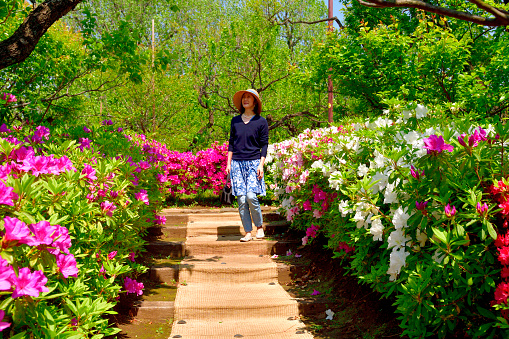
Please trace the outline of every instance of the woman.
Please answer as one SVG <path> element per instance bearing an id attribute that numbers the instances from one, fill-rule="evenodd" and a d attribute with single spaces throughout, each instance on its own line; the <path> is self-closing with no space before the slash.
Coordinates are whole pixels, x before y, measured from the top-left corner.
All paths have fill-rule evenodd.
<path id="1" fill-rule="evenodd" d="M 233 98 L 233 102 L 241 114 L 232 118 L 231 123 L 226 173 L 231 174 L 232 192 L 237 198 L 240 216 L 246 235 L 239 241 L 244 242 L 252 241 L 252 220 L 257 228 L 256 239 L 264 238 L 262 214 L 257 195 L 266 195 L 263 166 L 267 154 L 268 140 L 268 125 L 266 119 L 260 116 L 261 110 L 261 101 L 257 91 L 253 89 L 238 91 Z"/>

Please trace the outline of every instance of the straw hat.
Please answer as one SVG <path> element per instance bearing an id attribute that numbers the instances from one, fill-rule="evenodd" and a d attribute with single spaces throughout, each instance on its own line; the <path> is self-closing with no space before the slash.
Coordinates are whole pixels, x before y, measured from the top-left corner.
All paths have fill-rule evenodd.
<path id="1" fill-rule="evenodd" d="M 254 89 L 249 89 L 245 90 L 242 90 L 235 93 L 233 97 L 233 102 L 236 107 L 240 112 L 242 107 L 242 97 L 244 93 L 248 93 L 252 94 L 254 98 L 257 102 L 257 110 L 255 113 L 259 115 L 261 113 L 262 105 L 258 92 Z"/>

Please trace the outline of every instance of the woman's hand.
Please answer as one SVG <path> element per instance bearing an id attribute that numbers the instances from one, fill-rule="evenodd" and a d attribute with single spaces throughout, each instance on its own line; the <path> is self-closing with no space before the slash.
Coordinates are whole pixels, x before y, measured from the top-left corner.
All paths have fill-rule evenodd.
<path id="1" fill-rule="evenodd" d="M 257 171 L 257 176 L 258 180 L 261 180 L 263 178 L 264 172 L 263 165 L 259 165 L 261 166 L 258 166 Z"/>
<path id="2" fill-rule="evenodd" d="M 227 164 L 226 169 L 226 175 L 229 175 L 231 171 L 231 165 L 229 164 Z"/>

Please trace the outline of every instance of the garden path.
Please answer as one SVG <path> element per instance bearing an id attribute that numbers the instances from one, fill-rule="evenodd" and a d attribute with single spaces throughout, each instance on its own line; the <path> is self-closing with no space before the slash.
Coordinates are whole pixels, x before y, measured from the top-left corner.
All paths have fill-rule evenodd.
<path id="1" fill-rule="evenodd" d="M 238 242 L 244 234 L 237 211 L 225 213 L 201 213 L 189 216 L 187 226 L 186 257 L 181 263 L 179 277 L 179 285 L 175 302 L 175 317 L 170 338 L 200 339 L 205 338 L 223 339 L 221 338 L 306 339 L 313 338 L 299 319 L 299 310 L 297 301 L 288 294 L 278 282 L 277 264 L 271 260 L 270 255 L 276 241 L 268 240 L 255 240 L 245 243 Z"/>

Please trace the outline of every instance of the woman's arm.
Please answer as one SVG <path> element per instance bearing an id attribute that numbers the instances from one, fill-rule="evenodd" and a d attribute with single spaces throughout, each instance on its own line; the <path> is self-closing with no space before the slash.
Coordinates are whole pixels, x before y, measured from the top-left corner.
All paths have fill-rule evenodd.
<path id="1" fill-rule="evenodd" d="M 231 169 L 231 162 L 233 153 L 232 151 L 228 151 L 228 155 L 226 167 L 226 174 L 228 175 L 230 173 Z"/>
<path id="2" fill-rule="evenodd" d="M 257 169 L 257 176 L 260 181 L 263 177 L 264 173 L 264 167 L 265 157 L 262 156 L 260 159 L 260 163 Z"/>

